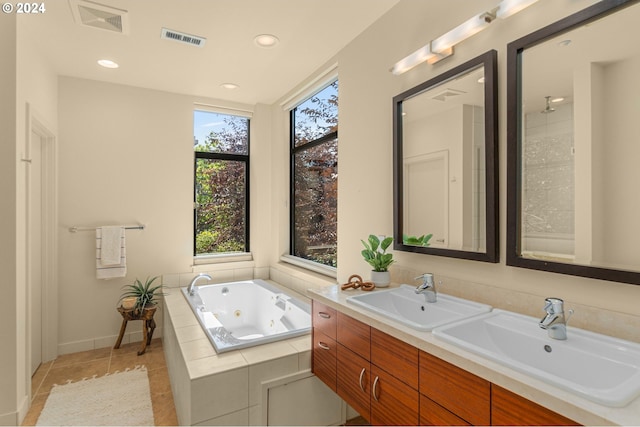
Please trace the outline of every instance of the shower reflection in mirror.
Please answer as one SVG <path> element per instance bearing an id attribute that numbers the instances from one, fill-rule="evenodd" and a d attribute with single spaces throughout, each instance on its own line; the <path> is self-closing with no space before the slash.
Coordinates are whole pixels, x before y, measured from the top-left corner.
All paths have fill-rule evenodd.
<path id="1" fill-rule="evenodd" d="M 640 1 L 598 2 L 578 13 L 513 42 L 508 45 L 508 136 L 507 265 L 517 266 L 630 283 L 640 284 L 640 253 L 638 249 L 640 199 L 638 195 L 640 146 L 639 105 L 640 45 L 635 37 L 614 37 L 618 29 L 636 34 L 640 20 Z"/>
<path id="2" fill-rule="evenodd" d="M 522 177 L 523 188 L 522 201 L 522 250 L 523 254 L 560 258 L 572 260 L 575 253 L 575 211 L 574 196 L 575 192 L 574 159 L 573 105 L 563 97 L 545 96 L 545 105 L 543 109 L 525 108 L 524 121 Z"/>

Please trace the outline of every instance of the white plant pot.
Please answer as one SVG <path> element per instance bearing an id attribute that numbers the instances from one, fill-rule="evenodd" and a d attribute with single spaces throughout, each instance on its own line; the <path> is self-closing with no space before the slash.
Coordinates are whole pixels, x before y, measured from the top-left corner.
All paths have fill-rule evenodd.
<path id="1" fill-rule="evenodd" d="M 389 271 L 379 272 L 375 271 L 371 271 L 371 280 L 376 286 L 377 287 L 384 288 L 389 286 L 390 282 L 390 273 Z"/>

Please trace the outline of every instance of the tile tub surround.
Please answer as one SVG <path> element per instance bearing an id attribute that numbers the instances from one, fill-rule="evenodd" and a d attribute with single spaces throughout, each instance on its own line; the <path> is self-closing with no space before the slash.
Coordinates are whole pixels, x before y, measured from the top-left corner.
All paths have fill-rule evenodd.
<path id="1" fill-rule="evenodd" d="M 309 294 L 312 298 L 367 324 L 476 375 L 522 396 L 584 425 L 637 425 L 640 421 L 640 397 L 623 408 L 616 408 L 600 405 L 521 373 L 439 339 L 429 332 L 419 332 L 347 302 L 346 297 L 364 292 L 358 290 L 340 291 L 338 285 L 330 288 L 310 290 Z"/>
<path id="2" fill-rule="evenodd" d="M 179 424 L 184 425 L 207 424 L 212 425 L 264 425 L 263 395 L 263 382 L 311 370 L 311 334 L 304 336 L 226 353 L 217 354 L 178 288 L 169 288 L 165 297 L 165 327 L 164 346 Z M 337 421 L 344 422 L 341 410 Z M 306 297 L 298 296 L 307 301 Z M 268 282 L 277 286 L 273 281 Z"/>

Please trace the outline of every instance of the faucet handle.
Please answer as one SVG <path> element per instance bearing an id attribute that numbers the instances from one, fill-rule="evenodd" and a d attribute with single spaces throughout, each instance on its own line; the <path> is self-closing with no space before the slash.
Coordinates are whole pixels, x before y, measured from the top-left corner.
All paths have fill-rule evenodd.
<path id="1" fill-rule="evenodd" d="M 562 299 L 553 297 L 550 297 L 545 299 L 545 305 L 543 309 L 548 313 L 553 313 L 557 314 L 563 312 L 563 305 L 564 301 Z"/>
<path id="2" fill-rule="evenodd" d="M 434 284 L 433 283 L 433 274 L 431 273 L 423 273 L 423 274 L 414 278 L 414 280 L 416 280 L 423 279 L 424 283 Z"/>

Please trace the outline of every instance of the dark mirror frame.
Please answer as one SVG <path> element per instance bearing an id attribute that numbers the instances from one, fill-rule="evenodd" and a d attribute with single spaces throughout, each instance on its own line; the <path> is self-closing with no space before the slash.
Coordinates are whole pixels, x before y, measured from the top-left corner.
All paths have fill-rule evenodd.
<path id="1" fill-rule="evenodd" d="M 640 272 L 629 271 L 524 258 L 520 254 L 521 232 L 520 228 L 521 214 L 521 185 L 522 149 L 521 145 L 522 125 L 520 119 L 522 112 L 522 55 L 524 51 L 551 38 L 609 15 L 638 2 L 640 0 L 603 0 L 598 3 L 508 44 L 507 51 L 507 255 L 506 264 L 511 266 L 604 280 L 640 285 Z"/>
<path id="2" fill-rule="evenodd" d="M 497 53 L 494 49 L 449 70 L 398 95 L 393 98 L 393 168 L 394 190 L 394 250 L 496 263 L 499 261 L 498 230 L 498 133 Z M 484 66 L 485 150 L 486 174 L 486 245 L 485 252 L 475 252 L 450 249 L 404 245 L 403 240 L 403 146 L 402 105 L 404 101 L 426 90 L 442 84 L 479 66 Z"/>

